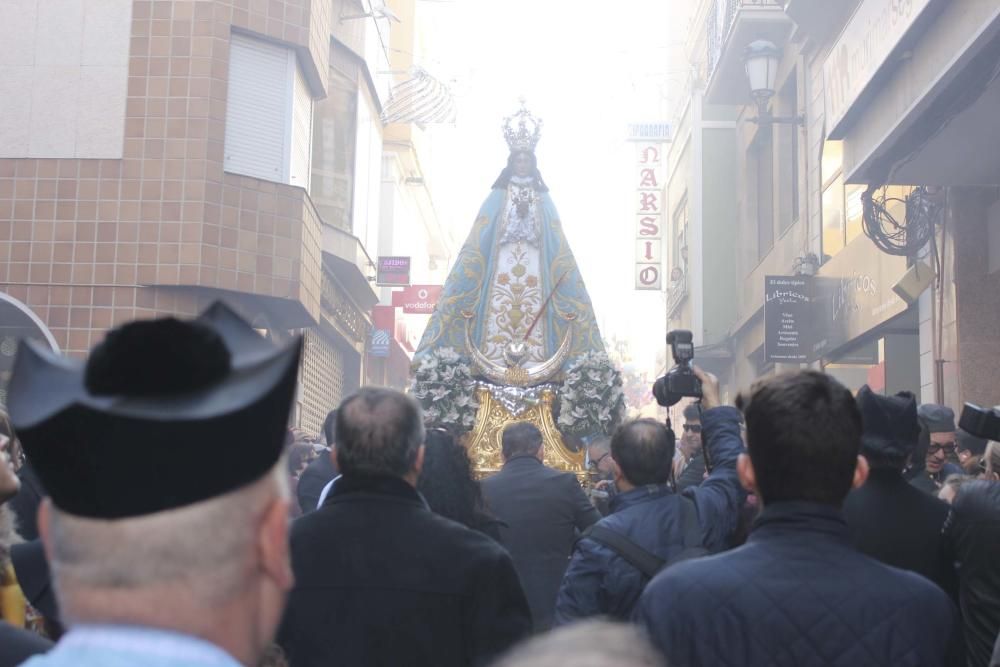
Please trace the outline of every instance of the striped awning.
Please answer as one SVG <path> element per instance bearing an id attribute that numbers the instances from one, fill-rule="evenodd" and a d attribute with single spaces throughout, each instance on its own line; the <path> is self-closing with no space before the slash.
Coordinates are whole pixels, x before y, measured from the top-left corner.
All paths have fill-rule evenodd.
<path id="1" fill-rule="evenodd" d="M 456 114 L 454 98 L 450 88 L 436 79 L 420 67 L 415 67 L 412 72 L 411 78 L 393 87 L 388 101 L 384 107 L 382 114 L 383 124 L 400 123 L 433 124 L 454 123 Z"/>

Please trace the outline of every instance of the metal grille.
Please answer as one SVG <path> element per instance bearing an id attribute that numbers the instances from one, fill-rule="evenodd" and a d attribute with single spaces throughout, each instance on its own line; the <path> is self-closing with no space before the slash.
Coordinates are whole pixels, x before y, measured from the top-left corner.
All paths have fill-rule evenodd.
<path id="1" fill-rule="evenodd" d="M 305 337 L 305 347 L 303 359 L 300 426 L 313 433 L 321 434 L 322 426 L 328 412 L 339 404 L 343 397 L 344 361 L 342 352 L 317 332 L 308 330 Z"/>

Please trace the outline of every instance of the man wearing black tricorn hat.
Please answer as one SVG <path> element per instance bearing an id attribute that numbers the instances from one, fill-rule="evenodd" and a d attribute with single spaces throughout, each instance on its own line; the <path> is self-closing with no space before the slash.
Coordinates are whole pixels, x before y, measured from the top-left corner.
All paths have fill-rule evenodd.
<path id="1" fill-rule="evenodd" d="M 62 618 L 70 631 L 50 653 L 25 663 L 33 667 L 132 665 L 150 667 L 255 665 L 274 634 L 292 581 L 287 542 L 288 487 L 281 458 L 284 433 L 295 390 L 301 340 L 276 348 L 226 307 L 217 303 L 192 322 L 168 319 L 133 322 L 111 331 L 83 366 L 55 356 L 30 341 L 21 343 L 9 388 L 9 415 L 49 495 L 39 510 L 39 526 L 53 572 Z"/>
<path id="2" fill-rule="evenodd" d="M 912 486 L 903 476 L 902 470 L 916 448 L 920 428 L 915 397 L 910 394 L 883 396 L 873 392 L 866 384 L 858 393 L 856 399 L 862 418 L 861 453 L 869 463 L 870 473 L 864 485 L 850 492 L 845 500 L 843 510 L 852 542 L 860 551 L 889 565 L 915 572 L 931 580 L 944 590 L 953 600 L 957 600 L 957 575 L 944 543 L 942 533 L 950 508 L 946 503 Z"/>

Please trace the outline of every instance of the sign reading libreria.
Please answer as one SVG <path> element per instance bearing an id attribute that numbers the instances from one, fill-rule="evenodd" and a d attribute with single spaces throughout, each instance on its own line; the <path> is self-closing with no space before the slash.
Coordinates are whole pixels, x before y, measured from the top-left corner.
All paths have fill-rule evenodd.
<path id="1" fill-rule="evenodd" d="M 790 276 L 765 276 L 765 302 L 764 309 L 765 331 L 764 351 L 766 360 L 770 362 L 787 363 L 805 363 L 809 361 L 812 346 L 813 296 L 813 283 L 810 277 Z"/>

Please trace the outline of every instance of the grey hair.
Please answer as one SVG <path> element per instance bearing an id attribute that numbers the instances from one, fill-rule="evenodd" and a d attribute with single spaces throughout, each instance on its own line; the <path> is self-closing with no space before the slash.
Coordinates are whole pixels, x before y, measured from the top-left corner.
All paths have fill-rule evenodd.
<path id="1" fill-rule="evenodd" d="M 257 481 L 221 496 L 187 506 L 150 515 L 109 521 L 73 516 L 51 506 L 49 531 L 50 563 L 60 603 L 71 616 L 74 594 L 89 592 L 134 592 L 155 586 L 172 585 L 183 586 L 208 604 L 225 600 L 243 588 L 251 568 L 259 518 L 276 499 L 287 500 L 291 494 L 283 456 L 270 471 Z"/>
<path id="2" fill-rule="evenodd" d="M 577 667 L 666 667 L 663 658 L 652 645 L 643 631 L 636 626 L 599 620 L 587 620 L 563 627 L 520 644 L 500 659 L 493 667 L 563 667 L 568 664 Z"/>

